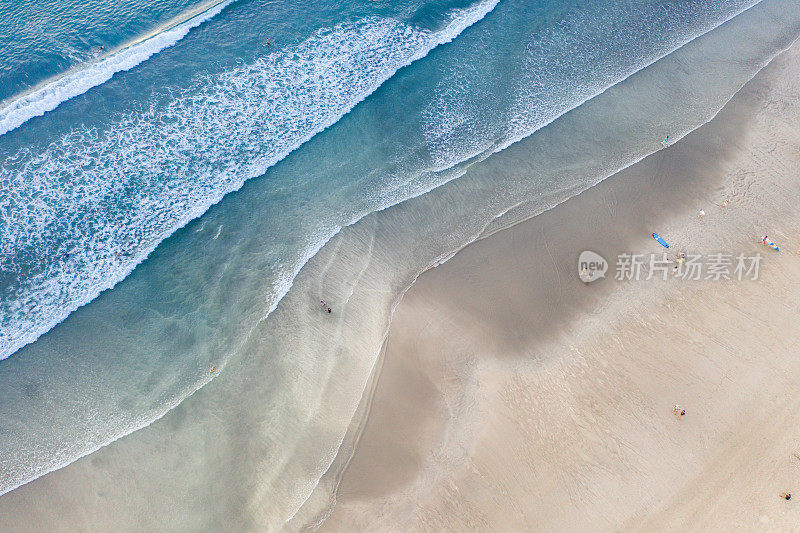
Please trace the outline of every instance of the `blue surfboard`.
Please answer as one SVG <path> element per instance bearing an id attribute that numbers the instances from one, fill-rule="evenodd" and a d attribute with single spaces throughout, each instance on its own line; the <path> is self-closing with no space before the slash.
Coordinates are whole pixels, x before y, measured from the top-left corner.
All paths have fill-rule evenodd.
<path id="1" fill-rule="evenodd" d="M 652 235 L 654 239 L 666 248 L 669 248 L 669 244 L 661 237 L 656 233 L 653 233 Z"/>

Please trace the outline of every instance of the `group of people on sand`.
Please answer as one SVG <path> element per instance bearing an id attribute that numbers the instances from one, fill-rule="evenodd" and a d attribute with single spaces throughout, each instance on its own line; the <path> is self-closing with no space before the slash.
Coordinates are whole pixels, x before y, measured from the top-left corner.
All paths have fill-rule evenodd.
<path id="1" fill-rule="evenodd" d="M 723 208 L 727 207 L 730 202 L 730 197 L 727 197 L 720 205 L 719 203 L 720 208 L 725 209 Z M 705 210 L 701 208 L 698 212 L 697 217 L 698 219 L 702 219 L 706 214 Z"/>
<path id="2" fill-rule="evenodd" d="M 686 255 L 684 251 L 679 251 L 675 258 L 675 263 L 674 270 L 679 270 L 680 266 L 686 259 Z M 729 205 L 730 201 L 730 197 L 726 197 L 726 198 L 719 206 L 723 209 Z M 701 208 L 698 212 L 697 217 L 698 220 L 703 219 L 706 214 L 705 210 Z"/>
<path id="3" fill-rule="evenodd" d="M 761 238 L 760 242 L 776 251 L 780 251 L 779 246 L 772 241 L 767 235 Z M 730 197 L 726 197 L 726 198 L 719 206 L 723 209 L 728 206 L 731 200 Z M 698 213 L 697 218 L 702 219 L 706 215 L 705 211 L 701 208 Z M 675 269 L 682 262 L 682 258 L 680 256 L 681 252 L 680 251 L 676 262 L 677 264 Z M 800 254 L 800 251 L 797 252 Z"/>
<path id="4" fill-rule="evenodd" d="M 322 309 L 328 313 L 331 313 L 332 311 L 330 307 L 328 306 L 324 300 L 320 300 L 320 303 L 322 307 Z"/>

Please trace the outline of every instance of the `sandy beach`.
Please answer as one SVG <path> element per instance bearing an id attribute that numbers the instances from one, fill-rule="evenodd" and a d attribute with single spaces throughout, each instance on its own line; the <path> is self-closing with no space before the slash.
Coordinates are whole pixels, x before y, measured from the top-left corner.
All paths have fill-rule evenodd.
<path id="1" fill-rule="evenodd" d="M 0 360 L 0 531 L 569 531 L 800 530 L 800 421 L 795 408 L 800 301 L 800 45 L 800 4 L 787 0 L 695 2 L 546 2 L 474 0 L 385 4 L 233 2 L 174 45 L 3 136 L 0 146 L 13 217 L 3 228 L 19 237 L 0 276 L 9 323 L 36 325 L 32 342 Z M 578 259 L 586 251 L 608 266 L 604 280 L 580 281 Z M 672 272 L 679 251 L 702 268 L 695 279 L 678 279 Z M 617 268 L 634 257 L 642 263 L 637 273 Z M 48 331 L 51 310 L 67 317 Z M 73 20 L 94 17 L 91 2 Z M 42 279 L 24 275 L 34 267 L 49 272 Z M 177 229 L 171 216 L 191 221 Z M 661 272 L 650 266 L 665 254 Z"/>
<path id="2" fill-rule="evenodd" d="M 800 518 L 797 502 L 780 498 L 782 490 L 800 496 L 800 414 L 797 391 L 800 365 L 795 346 L 800 335 L 800 222 L 800 47 L 796 44 L 772 61 L 709 123 L 679 141 L 544 214 L 473 243 L 450 260 L 420 276 L 396 309 L 366 416 L 350 427 L 355 448 L 343 446 L 337 461 L 347 466 L 339 482 L 332 511 L 321 530 L 577 531 L 798 530 Z M 671 244 L 668 253 L 762 255 L 758 279 L 656 279 L 633 281 L 613 280 L 619 253 L 660 254 L 666 251 L 650 235 L 656 231 Z M 578 278 L 577 258 L 584 249 L 597 252 L 610 262 L 607 278 L 584 285 Z M 766 234 L 782 248 L 778 253 L 759 242 Z M 672 413 L 675 403 L 686 409 L 683 418 Z"/>

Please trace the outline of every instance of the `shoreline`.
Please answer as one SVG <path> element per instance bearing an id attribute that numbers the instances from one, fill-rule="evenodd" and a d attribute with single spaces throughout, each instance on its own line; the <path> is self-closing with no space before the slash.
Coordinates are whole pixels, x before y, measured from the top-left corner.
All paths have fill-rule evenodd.
<path id="1" fill-rule="evenodd" d="M 430 438 L 411 439 L 408 448 L 394 442 L 399 436 L 395 427 L 409 420 L 408 428 L 413 428 L 420 414 L 403 412 L 396 406 L 411 399 L 411 394 L 394 385 L 408 378 L 402 375 L 416 372 L 402 360 L 411 356 L 421 369 L 419 377 L 433 384 L 443 401 L 436 406 L 450 405 L 456 392 L 446 388 L 446 373 L 442 366 L 446 363 L 465 372 L 472 372 L 477 383 L 490 383 L 487 388 L 500 387 L 502 376 L 532 363 L 515 361 L 510 370 L 500 354 L 521 353 L 536 345 L 543 354 L 564 352 L 554 345 L 568 343 L 579 352 L 587 349 L 581 342 L 589 333 L 581 333 L 580 317 L 587 319 L 595 329 L 601 327 L 596 321 L 624 303 L 630 306 L 630 297 L 640 296 L 644 289 L 616 286 L 607 279 L 597 283 L 603 287 L 578 287 L 573 265 L 569 259 L 582 249 L 591 249 L 592 239 L 564 237 L 557 250 L 548 249 L 563 276 L 547 282 L 573 283 L 572 291 L 591 291 L 588 303 L 585 298 L 572 299 L 558 291 L 569 303 L 541 313 L 533 311 L 537 319 L 524 321 L 529 331 L 520 332 L 521 326 L 500 328 L 499 324 L 513 322 L 516 314 L 526 307 L 518 302 L 510 305 L 515 313 L 508 314 L 508 307 L 491 299 L 503 277 L 493 276 L 486 271 L 508 269 L 517 265 L 497 253 L 500 249 L 510 254 L 521 246 L 531 248 L 548 243 L 541 228 L 555 225 L 547 219 L 563 219 L 564 211 L 576 216 L 583 210 L 596 213 L 590 217 L 591 226 L 606 226 L 604 218 L 617 215 L 613 210 L 637 210 L 650 221 L 663 220 L 656 226 L 670 228 L 669 235 L 678 235 L 677 240 L 694 245 L 697 240 L 689 231 L 698 205 L 704 205 L 708 213 L 702 222 L 708 222 L 714 238 L 704 237 L 710 247 L 714 242 L 747 248 L 747 241 L 736 237 L 742 230 L 755 224 L 750 216 L 737 212 L 743 205 L 754 201 L 748 192 L 736 198 L 723 213 L 736 213 L 743 218 L 750 218 L 747 223 L 726 221 L 717 228 L 711 220 L 720 218 L 720 208 L 710 207 L 711 197 L 719 196 L 719 191 L 734 190 L 737 177 L 732 169 L 737 166 L 724 160 L 739 161 L 749 151 L 764 141 L 763 123 L 766 105 L 791 107 L 792 102 L 767 100 L 769 94 L 798 88 L 798 84 L 789 84 L 785 78 L 800 70 L 799 45 L 795 42 L 743 88 L 712 121 L 669 148 L 664 154 L 657 153 L 545 213 L 468 245 L 446 263 L 421 275 L 398 306 L 385 348 L 384 370 L 378 379 L 370 415 L 365 421 L 362 435 L 338 487 L 337 504 L 321 529 L 333 529 L 347 524 L 367 528 L 381 527 L 410 528 L 444 527 L 456 506 L 462 512 L 477 514 L 477 501 L 467 506 L 468 494 L 457 495 L 470 476 L 464 472 L 447 476 L 444 457 L 463 470 L 468 463 L 475 469 L 476 457 L 475 447 L 491 439 L 481 434 L 480 425 L 487 423 L 503 425 L 491 418 L 492 410 L 485 405 L 495 405 L 498 400 L 485 392 L 468 399 L 478 405 L 482 405 L 479 415 L 453 420 L 437 411 L 440 434 L 456 440 L 455 448 L 471 450 L 463 456 L 454 458 L 453 443 L 442 444 Z M 637 191 L 636 176 L 650 176 L 649 182 L 663 181 L 665 169 L 659 169 L 658 156 L 665 156 L 668 172 L 683 172 L 682 183 L 694 189 L 691 193 L 683 192 L 676 194 L 681 200 L 668 207 L 658 204 L 660 197 L 638 198 L 630 194 Z M 415 347 L 419 344 L 439 344 L 452 351 L 469 350 L 453 338 L 457 336 L 453 330 L 463 337 L 471 330 L 479 331 L 490 340 L 491 349 L 473 338 L 472 342 L 493 353 L 490 364 L 477 355 L 457 357 L 450 354 L 443 364 L 440 357 Z M 700 186 L 685 178 L 697 173 L 675 161 L 676 156 L 685 156 L 688 149 L 697 154 L 706 150 L 710 153 L 703 169 L 709 169 L 709 161 L 724 161 L 713 173 L 715 177 Z M 666 302 L 676 305 L 662 286 L 646 291 L 651 303 L 638 302 L 639 320 L 646 320 L 648 307 Z M 775 209 L 769 210 L 763 205 L 746 205 L 763 214 L 771 212 L 786 221 L 793 208 L 778 198 Z M 466 291 L 470 286 L 483 302 L 490 301 L 490 310 L 477 309 L 458 296 Z M 643 227 L 637 236 L 616 227 L 616 234 L 649 251 Z M 749 115 L 752 121 L 761 120 L 761 130 L 755 125 L 749 133 L 733 132 Z M 513 300 L 515 289 L 526 293 L 518 277 L 505 288 L 504 297 Z M 402 518 L 415 500 L 427 510 L 415 512 L 412 519 Z M 393 485 L 390 480 L 407 471 L 415 472 L 408 482 Z M 387 468 L 386 463 L 396 460 L 411 452 L 421 464 L 406 460 Z M 544 530 L 567 526 L 568 522 L 537 522 Z M 435 317 L 446 313 L 457 326 L 437 323 Z M 709 289 L 704 286 L 699 289 L 692 287 L 693 298 L 704 298 Z M 788 191 L 797 191 L 797 182 L 772 184 Z M 458 424 L 468 425 L 467 436 L 453 437 Z M 784 265 L 794 257 L 790 247 L 779 256 Z M 427 319 L 424 328 L 438 327 L 436 333 L 424 337 L 420 330 Z M 500 522 L 507 527 L 522 527 L 532 522 Z M 546 365 L 559 358 L 546 354 L 538 364 Z M 487 526 L 486 522 L 462 522 L 460 527 Z M 762 251 L 766 266 L 779 261 Z M 639 527 L 640 522 L 623 522 L 615 527 Z M 451 492 L 445 498 L 444 480 L 450 483 Z M 484 476 L 504 470 L 495 464 L 496 471 L 488 468 Z M 592 206 L 590 201 L 609 202 L 603 207 Z M 535 300 L 540 305 L 547 300 L 538 293 Z M 686 527 L 692 524 L 673 522 L 672 527 Z M 614 521 L 606 521 L 603 528 L 614 528 Z M 494 442 L 496 450 L 504 450 L 503 443 Z M 490 313 L 504 313 L 501 321 Z M 603 296 L 615 302 L 602 304 Z M 520 452 L 516 450 L 509 455 L 519 458 Z M 653 520 L 653 528 L 664 523 Z M 780 79 L 781 69 L 789 74 Z M 538 286 L 540 292 L 547 292 L 546 287 Z M 536 257 L 525 258 L 536 264 Z M 725 151 L 730 151 L 729 157 L 721 156 Z M 759 181 L 749 187 L 763 186 Z M 647 184 L 658 188 L 658 182 Z M 427 521 L 437 517 L 441 522 Z M 547 327 L 536 325 L 541 320 Z M 779 141 L 788 142 L 786 135 Z M 436 498 L 429 495 L 437 490 Z M 470 385 L 466 379 L 462 386 Z M 739 162 L 740 169 L 747 168 Z"/>
<path id="2" fill-rule="evenodd" d="M 420 270 L 436 260 L 436 250 L 453 250 L 468 239 L 487 234 L 501 225 L 513 225 L 520 213 L 574 194 L 587 176 L 613 166 L 613 157 L 607 157 L 596 167 L 552 166 L 567 179 L 563 191 L 537 192 L 535 183 L 523 183 L 532 193 L 520 195 L 512 172 L 501 185 L 491 179 L 492 169 L 517 163 L 528 172 L 528 158 L 545 171 L 552 160 L 528 156 L 547 150 L 540 146 L 560 139 L 573 149 L 597 134 L 593 123 L 622 112 L 620 136 L 625 137 L 636 118 L 624 104 L 627 97 L 647 94 L 648 84 L 669 93 L 691 95 L 694 88 L 674 79 L 652 80 L 677 66 L 685 70 L 687 53 L 679 53 L 566 116 L 532 140 L 524 141 L 478 167 L 482 170 L 445 185 L 441 189 L 373 215 L 345 229 L 304 266 L 286 298 L 272 315 L 255 329 L 250 340 L 221 375 L 159 421 L 84 458 L 15 490 L 0 500 L 0 509 L 19 513 L 20 523 L 45 524 L 57 518 L 79 526 L 93 514 L 94 523 L 111 525 L 123 521 L 145 527 L 236 525 L 243 529 L 277 528 L 300 500 L 291 500 L 316 486 L 336 448 L 370 379 L 379 378 L 373 358 L 381 351 L 395 301 Z M 476 218 L 455 225 L 449 220 L 434 221 L 421 218 L 425 213 L 455 211 L 452 205 L 475 205 Z M 122 482 L 147 501 L 149 516 L 136 514 L 143 502 L 131 501 L 115 484 Z M 333 303 L 336 312 L 322 323 L 317 312 L 320 294 Z M 632 143 L 627 139 L 609 140 L 607 153 L 617 153 Z M 496 205 L 521 198 L 521 203 L 497 216 Z M 270 386 L 284 378 L 288 386 L 275 395 Z M 304 511 L 286 527 L 291 528 L 303 521 Z M 642 97 L 644 107 L 657 98 Z M 30 501 L 40 502 L 37 510 L 27 506 Z M 285 404 L 289 415 L 279 412 Z M 719 41 L 719 36 L 703 40 Z"/>
<path id="3" fill-rule="evenodd" d="M 81 74 L 101 63 L 137 45 L 154 38 L 206 14 L 223 3 L 230 3 L 229 0 L 208 0 L 202 4 L 186 9 L 151 29 L 91 58 L 86 59 L 61 72 L 48 77 L 20 91 L 0 100 L 0 124 L 8 120 L 15 110 L 19 110 L 41 101 L 45 98 L 33 99 L 32 96 L 45 93 L 49 89 L 55 87 L 69 78 Z M 9 128 L 4 125 L 0 136 L 10 133 L 31 119 L 45 114 L 57 109 L 60 105 L 98 85 L 98 83 L 78 93 L 61 100 L 54 107 L 39 114 L 35 114 L 25 119 L 20 123 Z M 166 49 L 177 44 L 185 35 L 176 41 L 153 52 L 146 58 L 132 66 L 115 70 L 109 78 L 120 72 L 128 70 Z M 188 29 L 187 32 L 213 18 L 227 6 L 227 4 L 217 12 Z"/>

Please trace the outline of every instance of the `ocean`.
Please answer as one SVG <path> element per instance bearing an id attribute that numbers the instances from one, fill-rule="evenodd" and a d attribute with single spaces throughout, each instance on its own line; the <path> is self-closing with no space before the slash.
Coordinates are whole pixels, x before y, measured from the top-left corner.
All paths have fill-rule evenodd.
<path id="1" fill-rule="evenodd" d="M 417 275 L 475 239 L 541 212 L 659 149 L 666 134 L 677 140 L 710 119 L 768 60 L 800 35 L 800 5 L 781 0 L 548 0 L 284 2 L 267 0 L 113 2 L 80 0 L 73 3 L 14 1 L 0 7 L 0 188 L 0 495 L 58 468 L 103 469 L 96 453 L 115 454 L 116 464 L 130 464 L 144 484 L 178 484 L 198 495 L 190 523 L 203 528 L 228 515 L 245 527 L 278 527 L 294 516 L 331 464 L 367 386 L 398 299 Z M 329 318 L 320 311 L 321 298 L 334 309 Z M 155 455 L 152 448 L 165 440 L 173 444 Z"/>

